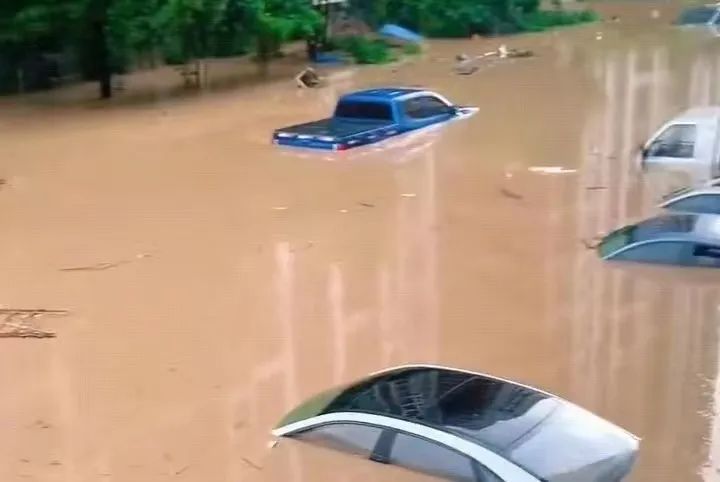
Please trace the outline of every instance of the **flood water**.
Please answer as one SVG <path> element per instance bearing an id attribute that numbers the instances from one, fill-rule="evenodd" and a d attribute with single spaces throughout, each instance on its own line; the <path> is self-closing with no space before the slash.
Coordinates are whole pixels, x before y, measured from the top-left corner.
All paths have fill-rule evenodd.
<path id="1" fill-rule="evenodd" d="M 673 30 L 667 16 L 651 22 L 647 4 L 630 8 L 612 4 L 605 9 L 624 15 L 619 22 L 506 39 L 434 42 L 425 56 L 395 67 L 360 69 L 338 75 L 328 88 L 302 91 L 286 80 L 192 98 L 149 103 L 48 106 L 34 100 L 4 98 L 0 112 L 0 223 L 0 308 L 68 309 L 68 316 L 37 318 L 38 327 L 56 332 L 57 339 L 0 339 L 0 481 L 86 482 L 249 481 L 268 468 L 290 463 L 281 480 L 320 480 L 310 460 L 294 455 L 282 463 L 267 450 L 268 432 L 284 412 L 314 392 L 388 366 L 414 362 L 446 364 L 507 377 L 555 392 L 638 434 L 644 440 L 632 481 L 718 481 L 720 436 L 718 373 L 720 275 L 690 271 L 628 269 L 603 263 L 582 243 L 618 225 L 651 213 L 664 180 L 640 180 L 632 168 L 636 145 L 662 121 L 687 106 L 720 102 L 720 41 L 704 33 Z M 353 89 L 386 84 L 426 85 L 459 103 L 481 108 L 471 119 L 397 141 L 385 149 L 369 149 L 332 156 L 281 151 L 268 144 L 272 129 L 326 116 L 339 94 Z M 455 53 L 480 54 L 501 44 L 535 50 L 536 57 L 493 64 L 468 77 L 450 71 Z M 565 173 L 544 175 L 527 169 L 534 166 L 562 166 Z M 390 469 L 366 463 L 362 469 L 377 474 Z M 335 469 L 327 480 L 344 480 Z"/>

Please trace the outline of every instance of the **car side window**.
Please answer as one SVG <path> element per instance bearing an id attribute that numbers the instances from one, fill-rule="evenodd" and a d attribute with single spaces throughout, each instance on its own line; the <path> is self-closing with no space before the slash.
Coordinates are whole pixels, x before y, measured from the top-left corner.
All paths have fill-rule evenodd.
<path id="1" fill-rule="evenodd" d="M 696 244 L 693 251 L 694 264 L 698 266 L 720 267 L 720 247 L 711 245 Z"/>
<path id="2" fill-rule="evenodd" d="M 658 241 L 631 247 L 624 251 L 617 254 L 613 259 L 642 262 L 683 265 L 693 265 L 692 252 L 692 244 L 680 241 Z"/>
<path id="3" fill-rule="evenodd" d="M 395 465 L 419 472 L 453 481 L 472 482 L 478 481 L 483 482 L 503 482 L 497 476 L 488 469 L 479 465 L 471 458 L 444 446 L 409 434 L 397 433 L 389 453 L 388 462 Z"/>
<path id="4" fill-rule="evenodd" d="M 333 423 L 309 429 L 293 436 L 295 438 L 329 448 L 362 456 L 369 457 L 376 445 L 382 431 L 381 428 L 369 425 L 349 423 Z"/>
<path id="5" fill-rule="evenodd" d="M 414 119 L 420 119 L 432 117 L 445 114 L 450 114 L 453 108 L 449 106 L 436 97 L 428 96 L 423 96 L 410 99 L 404 102 L 403 107 L 406 115 Z"/>
<path id="6" fill-rule="evenodd" d="M 701 194 L 693 196 L 687 197 L 671 203 L 666 206 L 668 209 L 692 213 L 703 213 L 720 214 L 720 196 L 709 194 Z"/>
<path id="7" fill-rule="evenodd" d="M 694 155 L 694 151 L 696 136 L 696 126 L 692 124 L 679 124 L 670 126 L 666 129 L 648 146 L 647 156 L 652 157 L 692 158 Z"/>

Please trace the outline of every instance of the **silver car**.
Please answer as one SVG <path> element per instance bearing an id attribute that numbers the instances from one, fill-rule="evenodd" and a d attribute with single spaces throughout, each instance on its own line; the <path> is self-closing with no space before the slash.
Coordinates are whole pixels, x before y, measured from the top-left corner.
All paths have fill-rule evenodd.
<path id="1" fill-rule="evenodd" d="M 567 401 L 537 389 L 480 373 L 428 365 L 413 365 L 395 368 L 374 374 L 348 386 L 319 394 L 291 411 L 272 432 L 276 437 L 289 437 L 361 456 L 382 464 L 390 464 L 448 480 L 483 482 L 615 482 L 623 480 L 632 469 L 639 443 L 638 438 L 613 424 Z"/>
<path id="2" fill-rule="evenodd" d="M 598 251 L 601 259 L 696 267 L 709 267 L 720 268 L 720 216 L 709 214 L 671 214 L 654 217 L 635 224 L 628 225 L 616 230 L 605 236 L 598 246 Z"/>
<path id="3" fill-rule="evenodd" d="M 701 214 L 720 214 L 720 187 L 700 187 L 698 188 L 687 188 L 675 191 L 667 196 L 665 196 L 659 205 L 659 207 L 667 210 Z"/>

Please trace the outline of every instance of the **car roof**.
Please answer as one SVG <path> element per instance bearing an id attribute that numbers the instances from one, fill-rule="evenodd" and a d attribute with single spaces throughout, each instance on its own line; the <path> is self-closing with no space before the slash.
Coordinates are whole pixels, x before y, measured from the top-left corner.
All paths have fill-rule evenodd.
<path id="1" fill-rule="evenodd" d="M 369 101 L 376 100 L 385 101 L 398 100 L 404 97 L 413 96 L 417 94 L 425 92 L 425 90 L 420 88 L 406 87 L 383 87 L 363 90 L 350 93 L 341 97 L 341 100 L 356 100 Z"/>
<path id="2" fill-rule="evenodd" d="M 374 375 L 346 389 L 327 409 L 326 413 L 353 411 L 362 411 L 425 424 L 444 431 L 460 429 L 475 433 L 474 439 L 486 446 L 502 451 L 547 417 L 560 402 L 548 393 L 501 379 L 475 373 L 429 365 L 411 365 L 391 369 Z M 453 401 L 454 415 L 440 415 L 442 403 Z M 461 392 L 470 390 L 477 396 L 463 401 L 458 396 Z M 482 430 L 500 421 L 504 421 L 503 430 Z M 529 410 L 542 400 L 548 400 L 541 410 Z M 387 394 L 396 400 L 397 404 L 386 404 Z M 417 388 L 417 384 L 427 384 L 427 390 Z M 410 397 L 404 396 L 409 390 L 416 394 Z"/>
<path id="3" fill-rule="evenodd" d="M 717 117 L 720 116 L 720 106 L 705 106 L 701 107 L 694 107 L 683 112 L 670 121 L 674 124 L 686 123 L 691 124 L 697 124 L 710 123 L 716 121 Z"/>
<path id="4" fill-rule="evenodd" d="M 323 414 L 346 412 L 358 412 L 375 414 L 423 424 L 452 433 L 461 432 L 467 437 L 501 453 L 531 431 L 535 431 L 561 406 L 574 407 L 579 410 L 584 410 L 561 398 L 541 390 L 504 379 L 480 373 L 432 365 L 406 365 L 375 373 L 357 382 L 338 390 L 332 390 L 315 398 L 311 403 L 314 413 L 289 414 L 277 428 L 291 424 L 302 418 L 309 418 Z M 495 424 L 499 430 L 489 430 Z M 588 417 L 597 417 L 587 411 Z"/>
<path id="5" fill-rule="evenodd" d="M 693 196 L 710 194 L 708 195 L 720 195 L 720 185 L 708 184 L 693 188 L 691 187 L 681 189 L 673 192 L 667 197 L 665 199 L 662 205 L 668 204 L 682 198 Z"/>

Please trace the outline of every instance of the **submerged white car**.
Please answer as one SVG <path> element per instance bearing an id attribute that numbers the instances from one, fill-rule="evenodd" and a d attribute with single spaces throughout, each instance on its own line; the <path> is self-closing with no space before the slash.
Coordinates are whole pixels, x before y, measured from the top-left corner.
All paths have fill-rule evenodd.
<path id="1" fill-rule="evenodd" d="M 693 181 L 703 181 L 720 176 L 720 106 L 710 106 L 690 109 L 670 120 L 657 130 L 642 146 L 639 161 L 640 168 L 644 171 L 669 171 L 682 173 L 686 175 Z"/>
<path id="2" fill-rule="evenodd" d="M 712 186 L 695 188 L 691 187 L 685 188 L 675 191 L 664 197 L 659 206 L 659 207 L 667 210 L 701 214 L 720 214 L 720 187 Z"/>
<path id="3" fill-rule="evenodd" d="M 276 437 L 289 437 L 357 455 L 379 463 L 390 464 L 448 480 L 476 482 L 619 482 L 629 474 L 634 464 L 639 443 L 638 438 L 613 424 L 567 401 L 540 390 L 488 375 L 437 366 L 414 365 L 395 368 L 375 374 L 348 386 L 319 394 L 292 410 L 272 432 Z"/>

